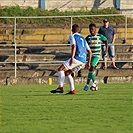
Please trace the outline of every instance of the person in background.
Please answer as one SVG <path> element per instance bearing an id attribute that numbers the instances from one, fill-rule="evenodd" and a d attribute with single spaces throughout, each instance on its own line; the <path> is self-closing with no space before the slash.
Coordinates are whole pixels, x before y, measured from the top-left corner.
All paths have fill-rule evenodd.
<path id="1" fill-rule="evenodd" d="M 84 88 L 85 91 L 87 91 L 89 87 L 90 82 L 92 79 L 93 83 L 94 83 L 98 85 L 98 81 L 97 83 L 95 75 L 94 73 L 94 70 L 97 65 L 97 64 L 99 61 L 99 60 L 101 53 L 101 49 L 102 41 L 105 41 L 105 44 L 106 48 L 104 52 L 104 55 L 107 54 L 108 48 L 108 41 L 106 37 L 101 34 L 97 34 L 96 31 L 96 25 L 92 23 L 92 24 L 89 25 L 90 36 L 89 34 L 86 38 L 86 40 L 88 44 L 91 49 L 92 53 L 91 63 L 91 67 L 90 67 L 87 79 L 87 82 Z"/>
<path id="2" fill-rule="evenodd" d="M 108 40 L 108 54 L 104 55 L 105 47 L 105 45 L 102 45 L 102 57 L 104 61 L 104 64 L 103 69 L 107 69 L 107 57 L 109 54 L 109 57 L 112 61 L 112 65 L 114 69 L 119 69 L 115 64 L 115 49 L 114 45 L 115 39 L 115 34 L 116 34 L 113 27 L 111 26 L 109 26 L 109 21 L 106 19 L 104 19 L 103 22 L 103 26 L 99 28 L 99 29 L 98 33 L 104 35 Z"/>
<path id="3" fill-rule="evenodd" d="M 71 74 L 78 71 L 87 64 L 86 65 L 89 69 L 90 65 L 91 57 L 92 53 L 90 48 L 87 43 L 84 37 L 79 34 L 80 32 L 80 26 L 78 24 L 74 24 L 72 27 L 72 33 L 74 33 L 70 36 L 69 40 L 70 38 L 70 44 L 72 47 L 71 54 L 71 58 L 65 61 L 58 69 L 58 88 L 54 90 L 49 91 L 52 93 L 63 93 L 64 91 L 63 85 L 64 85 L 65 76 L 67 77 L 68 83 L 70 87 L 70 91 L 66 94 L 76 94 L 76 92 L 75 90 L 73 76 L 72 78 Z M 88 62 L 86 63 L 87 57 L 87 51 L 88 53 L 90 58 L 88 58 Z"/>

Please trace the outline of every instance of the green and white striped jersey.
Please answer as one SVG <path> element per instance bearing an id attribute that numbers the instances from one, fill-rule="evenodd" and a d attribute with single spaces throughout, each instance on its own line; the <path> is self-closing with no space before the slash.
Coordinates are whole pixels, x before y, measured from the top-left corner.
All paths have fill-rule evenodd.
<path id="1" fill-rule="evenodd" d="M 95 36 L 89 35 L 86 37 L 86 40 L 91 49 L 93 55 L 91 56 L 95 57 L 93 56 L 100 57 L 101 51 L 101 49 L 102 41 L 106 41 L 108 39 L 106 37 L 101 34 L 96 34 Z"/>

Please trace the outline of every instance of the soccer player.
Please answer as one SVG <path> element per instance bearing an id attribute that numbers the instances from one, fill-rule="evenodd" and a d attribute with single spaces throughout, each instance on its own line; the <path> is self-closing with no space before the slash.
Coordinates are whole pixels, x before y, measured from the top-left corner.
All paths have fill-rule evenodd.
<path id="1" fill-rule="evenodd" d="M 72 27 L 72 32 L 73 34 L 69 37 L 70 41 L 70 45 L 72 46 L 71 54 L 71 58 L 65 61 L 58 69 L 58 88 L 54 90 L 49 91 L 52 93 L 62 93 L 64 92 L 63 83 L 64 85 L 65 76 L 67 77 L 68 83 L 70 87 L 70 91 L 66 94 L 76 94 L 76 92 L 75 90 L 73 77 L 71 75 L 72 73 L 77 71 L 81 69 L 81 68 L 85 66 L 85 62 L 88 69 L 90 66 L 90 62 L 92 54 L 91 50 L 86 41 L 84 37 L 80 35 L 80 26 L 78 24 L 74 24 Z M 89 57 L 87 62 L 86 64 L 87 54 L 86 52 L 88 52 Z"/>
<path id="2" fill-rule="evenodd" d="M 100 56 L 101 52 L 101 49 L 102 41 L 105 41 L 106 51 L 105 49 L 104 54 L 106 54 L 108 50 L 108 41 L 106 37 L 101 34 L 97 34 L 96 31 L 96 25 L 94 24 L 90 24 L 89 26 L 90 36 L 89 34 L 86 38 L 86 40 L 91 49 L 92 53 L 91 63 L 91 67 L 90 67 L 87 79 L 87 83 L 84 88 L 85 91 L 87 91 L 89 87 L 89 86 L 91 79 L 94 83 L 98 84 L 96 80 L 95 73 L 94 75 L 94 70 L 97 65 L 97 64 L 99 61 Z"/>

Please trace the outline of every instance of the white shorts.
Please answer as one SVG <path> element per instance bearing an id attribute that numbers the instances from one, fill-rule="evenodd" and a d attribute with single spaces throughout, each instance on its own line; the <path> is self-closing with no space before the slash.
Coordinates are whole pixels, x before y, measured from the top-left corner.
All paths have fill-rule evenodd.
<path id="1" fill-rule="evenodd" d="M 69 59 L 67 60 L 63 63 L 63 64 L 67 70 L 72 70 L 72 72 L 75 72 L 80 70 L 80 69 L 85 67 L 85 63 L 82 62 L 75 59 L 74 60 L 71 66 L 69 65 L 70 59 Z"/>

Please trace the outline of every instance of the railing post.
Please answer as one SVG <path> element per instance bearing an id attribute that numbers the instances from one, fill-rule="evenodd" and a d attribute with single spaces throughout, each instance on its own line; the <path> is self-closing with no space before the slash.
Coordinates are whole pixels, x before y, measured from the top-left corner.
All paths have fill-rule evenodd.
<path id="1" fill-rule="evenodd" d="M 17 73 L 16 75 L 17 71 L 16 69 L 17 67 L 17 58 L 16 45 L 17 45 L 16 42 L 16 16 L 14 19 L 14 39 L 15 51 L 14 56 L 16 57 L 14 58 L 15 64 L 15 78 L 17 77 Z"/>
<path id="2" fill-rule="evenodd" d="M 125 15 L 125 42 L 126 44 L 127 36 L 127 15 Z"/>
<path id="3" fill-rule="evenodd" d="M 73 18 L 71 16 L 71 31 L 70 29 L 71 33 L 72 35 L 72 28 Z"/>

